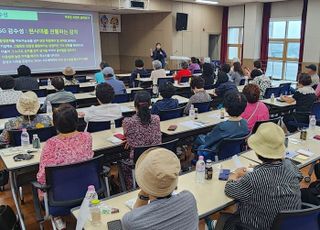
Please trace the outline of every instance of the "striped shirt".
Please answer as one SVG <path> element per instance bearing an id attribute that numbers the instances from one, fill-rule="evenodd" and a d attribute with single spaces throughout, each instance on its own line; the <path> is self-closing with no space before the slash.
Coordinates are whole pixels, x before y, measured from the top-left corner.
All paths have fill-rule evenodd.
<path id="1" fill-rule="evenodd" d="M 237 181 L 228 181 L 225 188 L 225 194 L 239 201 L 239 211 L 241 222 L 252 226 L 260 230 L 267 230 L 271 228 L 273 221 L 278 213 L 283 210 L 296 210 L 301 208 L 301 196 L 299 183 L 302 178 L 302 176 L 297 167 L 289 160 L 283 160 L 285 161 L 273 164 L 267 163 L 257 166 L 255 168 L 253 172 L 247 174 Z"/>
<path id="2" fill-rule="evenodd" d="M 122 220 L 123 229 L 126 230 L 169 230 L 197 230 L 199 221 L 198 217 L 196 201 L 194 197 L 191 193 L 187 191 L 183 191 L 176 195 L 174 195 L 167 199 L 161 199 L 153 201 L 149 204 L 135 209 L 125 215 Z"/>

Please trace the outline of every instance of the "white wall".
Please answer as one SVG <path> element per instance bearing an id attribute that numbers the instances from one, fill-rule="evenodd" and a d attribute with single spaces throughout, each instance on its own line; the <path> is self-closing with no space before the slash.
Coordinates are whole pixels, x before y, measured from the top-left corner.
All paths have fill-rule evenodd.
<path id="1" fill-rule="evenodd" d="M 320 1 L 318 0 L 309 0 L 309 2 L 307 12 L 306 28 L 305 39 L 303 62 L 310 62 L 319 63 L 320 61 L 320 33 L 319 28 L 320 18 Z"/>
<path id="2" fill-rule="evenodd" d="M 228 27 L 241 27 L 243 26 L 244 18 L 244 5 L 240 5 L 238 6 L 233 6 L 229 7 L 228 22 Z"/>

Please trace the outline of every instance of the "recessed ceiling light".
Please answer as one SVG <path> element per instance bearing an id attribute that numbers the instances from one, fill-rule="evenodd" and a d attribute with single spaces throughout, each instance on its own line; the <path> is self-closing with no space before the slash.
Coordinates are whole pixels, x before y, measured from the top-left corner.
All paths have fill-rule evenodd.
<path id="1" fill-rule="evenodd" d="M 216 5 L 220 3 L 216 1 L 204 0 L 196 0 L 197 3 L 199 3 L 209 4 Z"/>

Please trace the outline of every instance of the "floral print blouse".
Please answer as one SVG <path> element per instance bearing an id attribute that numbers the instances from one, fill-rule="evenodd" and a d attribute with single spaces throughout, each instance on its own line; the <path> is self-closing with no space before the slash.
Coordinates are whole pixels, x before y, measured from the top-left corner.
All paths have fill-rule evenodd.
<path id="1" fill-rule="evenodd" d="M 263 75 L 259 76 L 255 78 L 250 82 L 253 84 L 255 84 L 259 86 L 260 90 L 260 99 L 263 99 L 263 97 L 265 94 L 265 92 L 267 88 L 271 88 L 272 87 L 272 83 L 269 77 L 265 76 L 266 75 Z"/>
<path id="2" fill-rule="evenodd" d="M 142 124 L 139 117 L 136 115 L 131 116 L 133 117 L 125 118 L 123 121 L 123 125 L 124 135 L 126 136 L 127 142 L 131 148 L 133 154 L 133 149 L 136 147 L 144 146 L 155 145 L 161 144 L 162 140 L 161 141 L 160 119 L 158 115 L 151 115 L 151 120 L 150 124 L 146 125 Z"/>
<path id="3" fill-rule="evenodd" d="M 65 164 L 70 164 L 88 160 L 92 158 L 94 154 L 92 147 L 92 138 L 90 133 L 84 132 L 78 132 L 73 135 L 68 137 L 62 137 L 56 136 L 51 138 L 47 140 L 42 150 L 40 161 L 39 170 L 37 174 L 37 179 L 39 183 L 43 184 L 46 182 L 45 175 L 45 166 L 53 166 Z"/>
<path id="4" fill-rule="evenodd" d="M 20 130 L 24 128 L 29 129 L 43 128 L 52 126 L 52 118 L 47 115 L 39 114 L 38 113 L 33 120 L 29 120 L 25 119 L 26 118 L 22 116 L 11 119 L 7 122 L 6 121 L 5 126 L 3 131 L 0 135 L 0 143 L 3 144 L 8 144 L 9 142 L 9 135 L 8 131 L 11 130 Z"/>

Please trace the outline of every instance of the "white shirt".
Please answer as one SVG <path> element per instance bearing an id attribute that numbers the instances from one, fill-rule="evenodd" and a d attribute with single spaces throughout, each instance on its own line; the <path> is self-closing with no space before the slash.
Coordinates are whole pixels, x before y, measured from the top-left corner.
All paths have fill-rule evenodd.
<path id="1" fill-rule="evenodd" d="M 103 105 L 96 106 L 92 106 L 85 112 L 85 116 L 84 119 L 86 123 L 91 122 L 99 122 L 116 120 L 121 118 L 122 117 L 122 113 L 121 108 L 118 104 L 101 104 Z"/>
<path id="2" fill-rule="evenodd" d="M 320 84 L 319 83 L 319 78 L 318 74 L 313 74 L 312 76 L 311 74 L 312 85 L 311 83 L 312 86 Z"/>
<path id="3" fill-rule="evenodd" d="M 151 77 L 150 77 L 152 80 L 154 85 L 156 85 L 158 80 L 158 78 L 164 78 L 166 77 L 166 73 L 165 69 L 160 69 L 156 70 L 153 70 L 151 73 Z"/>

